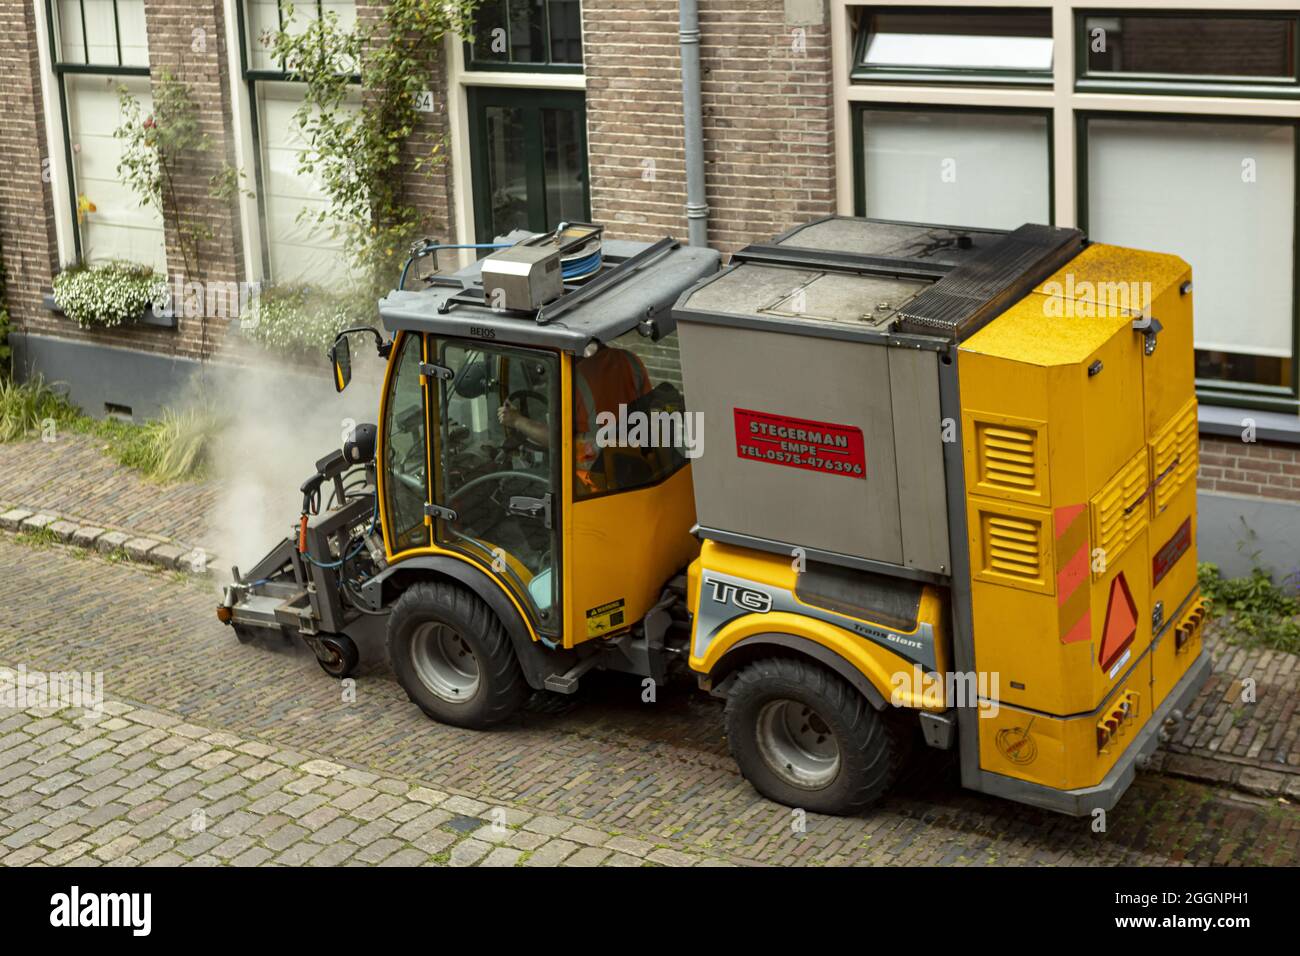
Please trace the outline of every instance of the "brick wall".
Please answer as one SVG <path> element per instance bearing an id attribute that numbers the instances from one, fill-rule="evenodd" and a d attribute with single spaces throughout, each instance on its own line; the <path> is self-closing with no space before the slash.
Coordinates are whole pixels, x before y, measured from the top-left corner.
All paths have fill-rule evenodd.
<path id="1" fill-rule="evenodd" d="M 786 24 L 781 0 L 721 0 L 704 4 L 701 16 L 705 159 L 710 243 L 726 251 L 775 234 L 794 224 L 835 210 L 829 26 L 794 27 Z M 592 215 L 618 237 L 649 239 L 668 233 L 685 237 L 685 186 L 677 6 L 668 0 L 588 0 L 583 6 Z"/>
<path id="2" fill-rule="evenodd" d="M 426 61 L 430 78 L 428 89 L 433 95 L 433 110 L 420 113 L 415 129 L 403 147 L 405 199 L 422 214 L 421 228 L 424 235 L 446 242 L 454 241 L 454 230 L 452 213 L 454 185 L 450 163 L 450 131 L 447 119 L 448 86 L 444 50 L 440 47 L 430 50 Z M 359 21 L 373 25 L 382 18 L 385 3 L 381 0 L 360 0 L 357 5 Z M 436 157 L 434 164 L 423 169 L 416 169 L 417 159 L 422 158 L 428 163 L 431 157 Z M 452 266 L 456 261 L 452 254 L 448 254 L 442 266 Z M 402 264 L 398 260 L 394 274 L 394 282 Z M 398 250 L 404 262 L 406 250 Z"/>
<path id="3" fill-rule="evenodd" d="M 211 353 L 219 346 L 225 322 L 209 320 L 205 336 L 201 319 L 181 317 L 175 330 L 149 326 L 131 326 L 112 329 L 80 329 L 74 322 L 45 309 L 41 301 L 59 267 L 51 188 L 42 176 L 42 165 L 52 144 L 46 142 L 37 49 L 38 39 L 31 2 L 12 2 L 0 10 L 0 56 L 3 60 L 6 102 L 0 115 L 4 128 L 4 147 L 0 154 L 0 225 L 10 281 L 9 300 L 14 326 L 33 333 L 193 357 Z M 225 158 L 233 160 L 229 79 L 226 67 L 225 28 L 220 0 L 146 0 L 146 22 L 153 82 L 164 68 L 188 84 L 199 109 L 202 126 L 213 146 L 201 165 L 178 184 L 178 194 L 214 232 L 214 239 L 203 244 L 193 281 L 224 282 L 242 280 L 242 255 L 236 209 L 209 197 L 207 180 Z M 169 225 L 166 240 L 170 275 L 184 273 L 174 231 Z M 62 149 L 61 138 L 52 148 Z"/>
<path id="4" fill-rule="evenodd" d="M 226 165 L 235 163 L 234 134 L 231 119 L 231 80 L 222 0 L 146 0 L 145 5 L 152 79 L 156 85 L 165 72 L 185 84 L 198 107 L 200 127 L 211 147 L 176 184 L 176 192 L 188 215 L 207 226 L 212 236 L 199 242 L 197 260 L 191 264 L 195 275 L 185 275 L 186 267 L 176 230 L 168 222 L 166 240 L 169 277 L 204 283 L 224 283 L 245 281 L 241 234 L 236 201 L 212 198 L 209 182 Z M 224 320 L 180 316 L 177 330 L 165 333 L 173 350 L 194 357 L 213 354 L 230 324 Z M 244 187 L 251 188 L 251 174 Z"/>
<path id="5" fill-rule="evenodd" d="M 39 72 L 33 4 L 13 2 L 0 5 L 0 112 L 0 243 L 6 280 L 6 298 L 13 326 L 20 328 L 45 312 L 41 307 L 42 290 L 47 287 L 58 262 L 54 238 L 52 197 L 44 176 L 47 150 Z"/>
<path id="6" fill-rule="evenodd" d="M 1236 439 L 1205 436 L 1200 440 L 1200 469 L 1197 486 L 1204 491 L 1238 494 L 1300 502 L 1300 451 L 1294 447 L 1263 442 L 1244 442 Z"/>

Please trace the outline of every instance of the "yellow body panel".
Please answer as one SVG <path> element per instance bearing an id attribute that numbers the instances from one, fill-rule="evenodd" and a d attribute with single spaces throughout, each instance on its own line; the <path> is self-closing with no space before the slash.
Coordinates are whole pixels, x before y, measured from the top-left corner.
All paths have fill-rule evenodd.
<path id="1" fill-rule="evenodd" d="M 899 706 L 942 712 L 948 706 L 942 681 L 923 680 L 919 687 L 915 679 L 916 665 L 888 649 L 834 625 L 805 614 L 775 611 L 746 614 L 730 621 L 710 640 L 703 656 L 696 655 L 696 635 L 692 633 L 690 667 L 700 674 L 712 674 L 730 651 L 744 639 L 758 634 L 779 633 L 807 639 L 837 654 L 866 677 L 887 701 L 895 700 Z M 706 569 L 794 595 L 798 576 L 792 559 L 784 556 L 706 541 L 688 573 L 688 605 L 694 612 L 699 608 L 702 573 Z M 935 589 L 926 585 L 922 592 L 917 628 L 925 621 L 934 626 L 937 670 L 941 676 L 951 670 L 946 604 Z"/>
<path id="2" fill-rule="evenodd" d="M 963 344 L 958 355 L 963 422 L 975 667 L 999 674 L 1000 717 L 979 720 L 981 767 L 1064 790 L 1098 784 L 1144 721 L 1189 667 L 1199 651 L 1199 633 L 1175 652 L 1174 627 L 1196 604 L 1195 512 L 1196 434 L 1189 268 L 1177 257 L 1094 244 Z M 1115 737 L 1098 746 L 1097 718 L 1124 703 L 1133 710 Z M 1144 354 L 1144 335 L 1132 323 L 1151 315 L 1161 323 L 1154 353 Z M 1113 617 L 1112 638 L 1107 642 L 1107 617 Z"/>
<path id="3" fill-rule="evenodd" d="M 699 550 L 699 541 L 689 532 L 696 520 L 690 465 L 654 486 L 576 501 L 566 515 L 567 566 L 565 646 L 621 632 L 643 617 L 660 598 L 665 583 L 694 559 Z"/>
<path id="4" fill-rule="evenodd" d="M 1132 691 L 1138 701 L 1132 717 L 1119 725 L 1119 732 L 1103 747 L 1098 747 L 1097 724 L 1108 706 L 1086 714 L 1064 719 L 1001 704 L 995 716 L 985 709 L 978 721 L 980 762 L 982 769 L 1062 790 L 1078 789 L 1099 783 L 1136 737 L 1136 731 L 1152 712 L 1148 678 L 1149 669 L 1144 658 L 1116 688 L 1113 701 Z"/>

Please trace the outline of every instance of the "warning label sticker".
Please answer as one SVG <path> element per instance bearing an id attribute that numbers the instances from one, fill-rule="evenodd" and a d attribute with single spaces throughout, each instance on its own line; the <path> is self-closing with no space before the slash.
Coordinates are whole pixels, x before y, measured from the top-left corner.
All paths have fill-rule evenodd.
<path id="1" fill-rule="evenodd" d="M 802 469 L 863 479 L 866 475 L 865 445 L 861 429 L 851 426 L 801 419 L 737 408 L 734 412 L 737 457 Z"/>
<path id="2" fill-rule="evenodd" d="M 623 626 L 625 618 L 625 600 L 621 598 L 589 609 L 585 612 L 587 637 L 592 638 L 601 636 L 616 631 Z"/>

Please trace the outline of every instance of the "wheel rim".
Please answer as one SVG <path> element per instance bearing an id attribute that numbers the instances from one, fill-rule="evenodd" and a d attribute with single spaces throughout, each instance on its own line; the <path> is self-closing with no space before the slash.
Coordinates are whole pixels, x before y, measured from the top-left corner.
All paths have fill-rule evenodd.
<path id="1" fill-rule="evenodd" d="M 765 762 L 784 782 L 801 789 L 818 790 L 828 786 L 837 776 L 840 765 L 840 749 L 833 731 L 813 709 L 798 701 L 783 699 L 768 702 L 760 710 L 757 720 L 757 746 Z"/>
<path id="2" fill-rule="evenodd" d="M 441 699 L 453 703 L 463 703 L 472 698 L 478 690 L 480 679 L 480 669 L 473 651 L 456 631 L 440 623 L 427 623 L 419 626 L 413 637 L 411 647 L 411 659 L 418 678 L 429 691 Z"/>

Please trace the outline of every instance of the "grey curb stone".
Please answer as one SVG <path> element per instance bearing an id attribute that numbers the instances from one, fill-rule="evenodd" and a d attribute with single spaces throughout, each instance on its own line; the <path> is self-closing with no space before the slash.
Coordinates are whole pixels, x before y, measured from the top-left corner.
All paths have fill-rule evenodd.
<path id="1" fill-rule="evenodd" d="M 42 529 L 51 524 L 57 520 L 55 516 L 41 513 L 33 515 L 27 518 L 20 523 L 20 530 L 25 531 L 37 531 Z"/>
<path id="2" fill-rule="evenodd" d="M 82 526 L 72 533 L 71 540 L 73 544 L 87 548 L 92 548 L 99 537 L 104 534 L 105 529 L 91 526 Z"/>
<path id="3" fill-rule="evenodd" d="M 200 547 L 191 547 L 161 539 L 119 531 L 110 531 L 94 525 L 80 526 L 76 523 L 47 512 L 34 512 L 20 508 L 12 508 L 0 514 L 0 529 L 18 532 L 28 532 L 48 528 L 64 543 L 96 551 L 106 555 L 124 549 L 131 560 L 150 563 L 168 569 L 194 574 L 206 574 L 211 570 L 215 556 L 210 550 Z M 201 558 L 196 569 L 196 557 Z"/>
<path id="4" fill-rule="evenodd" d="M 124 545 L 127 554 L 133 561 L 145 561 L 152 550 L 159 546 L 161 542 L 155 539 L 142 537 L 128 539 Z"/>
<path id="5" fill-rule="evenodd" d="M 0 514 L 0 528 L 11 531 L 18 531 L 22 522 L 32 516 L 32 512 L 16 508 Z"/>
<path id="6" fill-rule="evenodd" d="M 131 537 L 123 532 L 111 531 L 103 534 L 96 540 L 95 545 L 98 552 L 105 554 L 109 554 L 122 548 Z"/>
<path id="7" fill-rule="evenodd" d="M 173 545 L 165 544 L 159 544 L 148 553 L 148 560 L 169 569 L 184 570 L 188 569 L 187 552 Z"/>
<path id="8" fill-rule="evenodd" d="M 70 542 L 78 527 L 75 523 L 64 520 L 56 520 L 48 525 L 49 529 L 63 542 Z"/>

